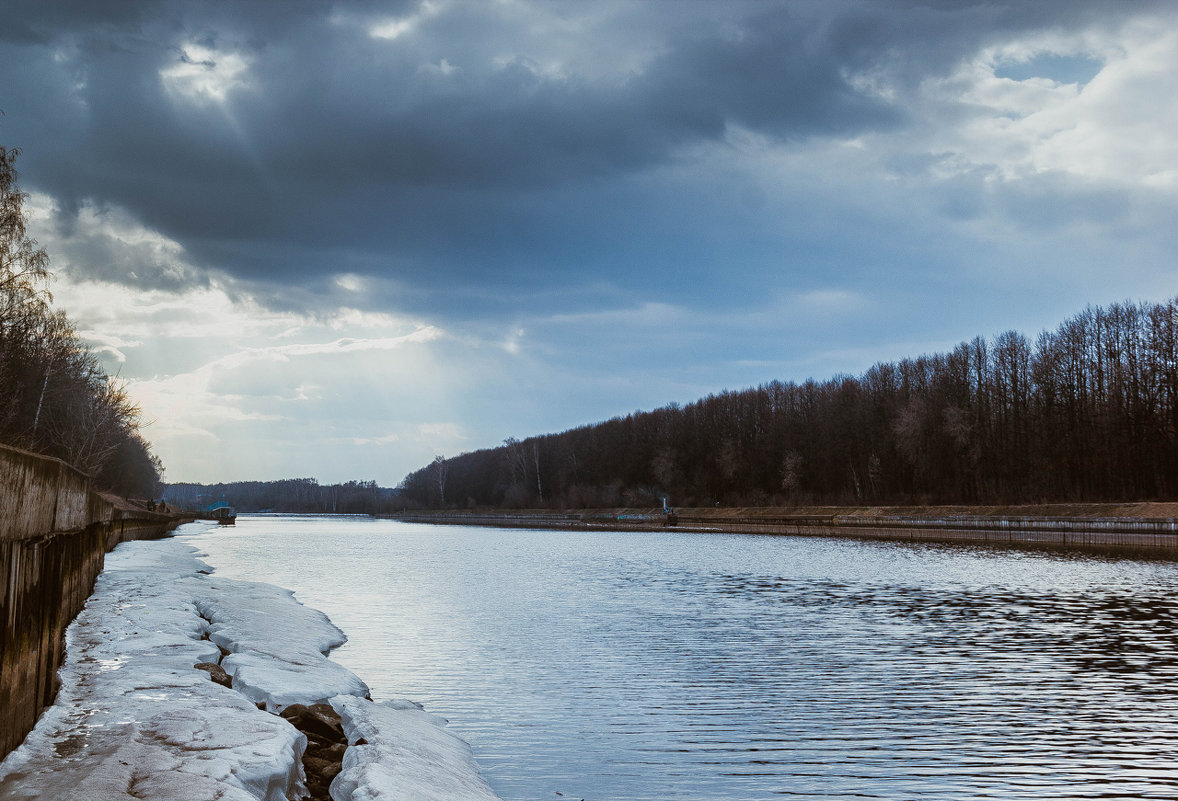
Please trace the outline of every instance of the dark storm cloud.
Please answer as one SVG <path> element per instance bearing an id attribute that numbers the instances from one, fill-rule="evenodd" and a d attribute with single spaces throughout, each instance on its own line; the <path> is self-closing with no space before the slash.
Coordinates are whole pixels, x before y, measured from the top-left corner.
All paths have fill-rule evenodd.
<path id="1" fill-rule="evenodd" d="M 60 42 L 64 34 L 105 39 L 108 46 L 120 47 L 119 37 L 169 27 L 177 29 L 204 24 L 227 26 L 256 37 L 258 42 L 270 39 L 309 16 L 321 17 L 330 14 L 336 4 L 330 0 L 203 0 L 199 3 L 149 0 L 5 0 L 5 26 L 0 31 L 0 40 L 36 42 L 50 44 Z M 386 1 L 381 7 L 393 11 L 402 10 L 412 5 L 412 0 L 401 2 Z"/>
<path id="2" fill-rule="evenodd" d="M 781 141 L 892 128 L 905 124 L 903 103 L 874 96 L 855 82 L 856 76 L 882 69 L 913 84 L 931 70 L 946 69 L 996 32 L 1060 25 L 1121 8 L 1097 3 L 986 4 L 926 3 L 638 4 L 618 7 L 618 23 L 594 32 L 652 52 L 637 69 L 551 72 L 532 53 L 524 28 L 502 19 L 492 4 L 446 7 L 394 41 L 370 37 L 366 24 L 416 11 L 416 3 L 294 3 L 28 2 L 13 6 L 17 23 L 4 29 L 0 65 L 6 78 L 0 139 L 23 147 L 27 185 L 52 193 L 61 209 L 64 232 L 83 203 L 123 206 L 149 227 L 178 240 L 195 263 L 256 281 L 310 282 L 327 271 L 382 272 L 407 283 L 529 284 L 541 269 L 555 284 L 578 280 L 582 270 L 631 271 L 634 261 L 608 254 L 636 214 L 651 218 L 625 241 L 633 256 L 659 250 L 675 225 L 666 216 L 685 204 L 668 198 L 669 212 L 649 211 L 658 193 L 630 188 L 624 181 L 675 159 L 685 148 L 719 141 L 736 127 Z M 245 60 L 241 86 L 226 87 L 225 103 L 171 91 L 160 72 L 181 66 L 217 76 L 233 56 Z M 94 272 L 140 284 L 169 273 L 107 267 Z M 557 7 L 573 18 L 586 7 L 570 4 Z M 593 41 L 579 58 L 591 62 Z"/>
<path id="3" fill-rule="evenodd" d="M 44 2 L 40 0 L 11 0 L 5 3 L 4 25 L 0 32 L 0 40 L 22 42 L 53 43 L 65 32 L 91 29 L 96 26 L 111 26 L 118 28 L 134 25 L 152 8 L 152 0 L 112 0 L 108 2 L 93 2 L 89 0 L 62 0 L 58 2 Z"/>

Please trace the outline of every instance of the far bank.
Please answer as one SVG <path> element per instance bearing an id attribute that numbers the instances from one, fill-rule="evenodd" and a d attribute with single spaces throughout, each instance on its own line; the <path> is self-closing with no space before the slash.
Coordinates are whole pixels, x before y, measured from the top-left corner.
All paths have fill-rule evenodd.
<path id="1" fill-rule="evenodd" d="M 669 513 L 660 508 L 633 508 L 559 511 L 547 510 L 419 510 L 386 516 L 392 519 L 424 523 L 533 528 L 632 530 L 672 529 L 697 532 L 846 537 L 908 541 L 949 542 L 1066 547 L 1144 549 L 1178 556 L 1178 503 L 1142 502 L 1117 504 L 1055 504 L 1010 506 L 808 507 L 712 507 L 676 508 Z"/>

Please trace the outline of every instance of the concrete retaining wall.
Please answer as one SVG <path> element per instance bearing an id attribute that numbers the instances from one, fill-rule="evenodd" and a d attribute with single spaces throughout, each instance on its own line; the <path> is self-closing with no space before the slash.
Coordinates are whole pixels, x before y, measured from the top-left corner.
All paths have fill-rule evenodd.
<path id="1" fill-rule="evenodd" d="M 0 445 L 0 541 L 19 541 L 61 531 L 78 530 L 96 522 L 109 521 L 113 514 L 113 506 L 91 491 L 87 477 L 64 462 Z"/>
<path id="2" fill-rule="evenodd" d="M 84 605 L 104 564 L 104 553 L 123 541 L 161 536 L 178 522 L 168 516 L 121 508 L 90 489 L 88 477 L 63 462 L 0 445 L 0 759 L 20 743 L 57 692 L 57 671 L 64 657 L 64 631 Z"/>

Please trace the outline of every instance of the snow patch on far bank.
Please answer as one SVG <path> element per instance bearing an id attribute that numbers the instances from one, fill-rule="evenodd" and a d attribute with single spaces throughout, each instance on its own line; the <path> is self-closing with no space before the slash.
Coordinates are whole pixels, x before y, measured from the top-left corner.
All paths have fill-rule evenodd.
<path id="1" fill-rule="evenodd" d="M 398 700 L 376 703 L 351 696 L 336 696 L 330 703 L 340 714 L 349 745 L 344 755 L 343 769 L 331 784 L 331 797 L 337 801 L 494 801 L 498 798 L 480 775 L 469 745 L 444 729 L 445 721 L 424 712 L 421 706 L 411 701 Z"/>

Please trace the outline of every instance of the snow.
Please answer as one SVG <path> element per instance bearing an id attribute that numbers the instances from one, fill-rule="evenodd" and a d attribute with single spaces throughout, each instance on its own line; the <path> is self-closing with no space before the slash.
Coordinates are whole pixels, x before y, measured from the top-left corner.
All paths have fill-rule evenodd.
<path id="1" fill-rule="evenodd" d="M 212 622 L 209 629 L 211 641 L 231 652 L 220 664 L 232 678 L 233 688 L 270 711 L 277 712 L 294 703 L 324 703 L 333 696 L 342 694 L 368 696 L 368 687 L 353 673 L 326 658 L 323 654 L 346 641 L 343 634 L 323 613 L 294 602 L 291 591 L 265 584 L 222 579 L 213 576 L 204 581 L 205 589 L 194 601 L 201 615 Z"/>
<path id="2" fill-rule="evenodd" d="M 106 567 L 83 611 L 67 631 L 67 658 L 59 674 L 62 682 L 58 697 L 23 744 L 0 765 L 0 799 L 115 799 L 150 798 L 195 801 L 300 798 L 304 791 L 301 758 L 306 738 L 284 720 L 261 711 L 241 694 L 209 681 L 208 674 L 193 668 L 196 662 L 219 661 L 218 646 L 202 638 L 209 625 L 197 612 L 194 600 L 205 588 L 201 570 L 208 570 L 187 547 L 171 541 L 126 543 L 107 556 Z"/>
<path id="3" fill-rule="evenodd" d="M 217 578 L 197 557 L 195 548 L 170 540 L 125 543 L 109 554 L 93 595 L 67 632 L 67 652 L 58 697 L 20 747 L 0 763 L 0 801 L 15 799 L 157 799 L 171 801 L 292 801 L 306 796 L 302 757 L 307 738 L 284 719 L 258 707 L 277 712 L 290 704 L 329 701 L 341 714 L 350 745 L 330 790 L 334 801 L 375 801 L 379 799 L 498 801 L 479 774 L 468 745 L 444 729 L 444 723 L 409 701 L 373 703 L 362 680 L 323 655 L 346 639 L 324 614 L 297 603 L 291 592 L 271 585 Z M 219 661 L 232 678 L 232 690 L 215 683 L 195 663 Z"/>
<path id="4" fill-rule="evenodd" d="M 338 696 L 330 700 L 332 705 L 340 714 L 349 745 L 343 759 L 343 770 L 332 782 L 330 790 L 333 801 L 494 801 L 498 798 L 480 775 L 469 746 L 444 728 L 445 721 L 426 713 L 420 705 L 410 701 L 398 700 L 375 703 L 352 696 Z M 366 744 L 355 745 L 361 738 Z"/>

